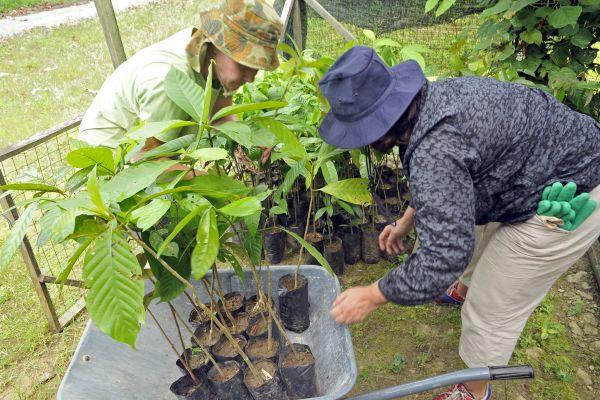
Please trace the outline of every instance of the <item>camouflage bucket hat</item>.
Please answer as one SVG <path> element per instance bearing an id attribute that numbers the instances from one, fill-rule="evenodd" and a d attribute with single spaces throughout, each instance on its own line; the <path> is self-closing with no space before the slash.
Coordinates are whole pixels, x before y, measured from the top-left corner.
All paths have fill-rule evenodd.
<path id="1" fill-rule="evenodd" d="M 221 51 L 240 64 L 256 69 L 267 70 L 272 70 L 278 67 L 277 45 L 281 34 L 282 26 L 280 19 L 275 10 L 263 0 L 212 0 L 202 2 L 200 13 L 200 24 L 199 28 L 204 34 L 207 40 L 211 42 Z"/>

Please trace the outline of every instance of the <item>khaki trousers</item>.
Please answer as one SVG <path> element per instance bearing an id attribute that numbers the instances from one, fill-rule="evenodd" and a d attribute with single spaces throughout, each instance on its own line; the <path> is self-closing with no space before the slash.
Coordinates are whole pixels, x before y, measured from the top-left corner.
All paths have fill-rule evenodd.
<path id="1" fill-rule="evenodd" d="M 462 331 L 459 348 L 459 354 L 468 367 L 507 365 L 528 318 L 543 299 L 556 280 L 583 256 L 600 234 L 600 207 L 577 229 L 571 232 L 546 225 L 538 215 L 524 222 L 513 224 L 489 224 L 477 228 L 476 250 L 468 268 L 460 278 L 469 288 L 462 310 Z M 600 204 L 600 185 L 591 192 L 590 196 Z"/>

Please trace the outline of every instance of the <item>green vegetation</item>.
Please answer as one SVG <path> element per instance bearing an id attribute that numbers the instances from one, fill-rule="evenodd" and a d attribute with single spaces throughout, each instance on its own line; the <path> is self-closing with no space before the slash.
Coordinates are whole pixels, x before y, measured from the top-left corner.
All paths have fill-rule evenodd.
<path id="1" fill-rule="evenodd" d="M 9 13 L 14 10 L 18 10 L 24 8 L 28 8 L 32 7 L 36 9 L 38 8 L 42 8 L 61 5 L 65 6 L 81 2 L 81 0 L 0 0 L 0 16 Z"/>

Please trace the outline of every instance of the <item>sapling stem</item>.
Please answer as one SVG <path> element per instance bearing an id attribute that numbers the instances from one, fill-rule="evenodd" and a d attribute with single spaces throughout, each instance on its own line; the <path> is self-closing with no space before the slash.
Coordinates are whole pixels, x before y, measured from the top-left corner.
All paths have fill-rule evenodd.
<path id="1" fill-rule="evenodd" d="M 147 311 L 158 327 L 161 333 L 165 339 L 169 344 L 171 348 L 175 353 L 190 376 L 193 380 L 196 385 L 200 384 L 200 382 L 191 369 L 188 364 L 187 361 L 182 358 L 176 348 L 172 342 L 168 337 L 164 331 L 162 327 L 148 306 Z M 185 354 L 185 347 L 184 352 Z"/>
<path id="2" fill-rule="evenodd" d="M 225 335 L 248 366 L 254 376 L 260 379 L 260 374 L 245 353 L 239 346 L 236 340 L 234 340 L 230 332 L 225 325 L 220 322 L 200 300 L 198 295 L 193 285 L 189 281 L 184 278 L 167 263 L 163 259 L 159 257 L 153 249 L 137 237 L 136 233 L 129 228 L 127 228 L 129 233 L 133 240 L 149 252 L 153 257 L 159 261 L 164 268 L 191 290 L 193 297 L 193 302 L 197 308 L 198 307 L 209 314 L 210 318 Z"/>
<path id="3" fill-rule="evenodd" d="M 217 281 L 216 282 L 217 284 L 216 288 L 217 292 L 217 295 L 221 300 L 222 298 L 223 310 L 229 320 L 232 324 L 233 326 L 235 323 L 235 319 L 230 312 L 227 307 L 226 301 L 222 288 L 220 280 L 218 276 L 218 272 L 215 264 L 213 264 L 212 268 L 213 274 L 212 278 Z"/>
<path id="4" fill-rule="evenodd" d="M 308 230 L 310 225 L 310 221 L 313 204 L 313 181 L 311 178 L 311 184 L 309 190 L 310 196 L 308 212 L 306 222 L 303 239 L 306 241 Z M 299 254 L 298 257 L 296 270 L 294 276 L 294 288 L 296 288 L 298 284 L 298 276 L 300 268 L 302 256 L 303 254 L 304 246 L 300 246 Z M 311 167 L 311 177 L 312 175 L 312 165 Z"/>
<path id="5" fill-rule="evenodd" d="M 187 364 L 189 362 L 186 351 L 186 347 L 182 336 L 180 327 L 176 317 L 174 313 L 174 310 L 172 306 L 170 306 L 171 311 L 175 324 L 182 349 L 182 353 Z"/>

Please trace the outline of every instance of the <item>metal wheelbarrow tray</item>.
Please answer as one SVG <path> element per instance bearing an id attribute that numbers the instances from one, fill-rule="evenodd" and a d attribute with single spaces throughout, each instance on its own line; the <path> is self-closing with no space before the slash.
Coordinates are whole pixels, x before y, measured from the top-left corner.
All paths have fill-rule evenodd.
<path id="1" fill-rule="evenodd" d="M 58 391 L 58 400 L 90 400 L 123 399 L 131 400 L 176 399 L 169 390 L 170 384 L 182 375 L 174 362 L 178 359 L 153 321 L 149 318 L 138 336 L 135 350 L 124 344 L 116 342 L 102 332 L 90 321 L 85 330 Z M 309 279 L 310 326 L 302 335 L 287 331 L 291 341 L 309 345 L 314 355 L 320 396 L 313 399 L 338 399 L 348 393 L 355 384 L 357 371 L 350 333 L 347 326 L 336 324 L 329 314 L 330 306 L 341 290 L 337 277 L 332 277 L 321 266 L 302 266 L 300 272 Z M 248 297 L 255 293 L 255 284 L 250 270 L 245 270 L 245 285 L 241 282 L 231 269 L 223 269 L 218 272 L 224 292 L 239 291 Z M 168 305 L 154 303 L 150 307 L 174 344 L 179 345 L 176 329 Z M 272 266 L 271 271 L 271 286 L 273 299 L 277 304 L 277 284 L 280 277 L 295 271 L 296 266 Z M 171 303 L 186 318 L 193 307 L 183 295 Z M 199 282 L 194 282 L 202 301 L 207 302 L 208 296 Z M 182 328 L 182 332 L 186 345 L 189 345 L 189 333 Z M 262 268 L 262 276 L 266 287 L 266 269 Z"/>

